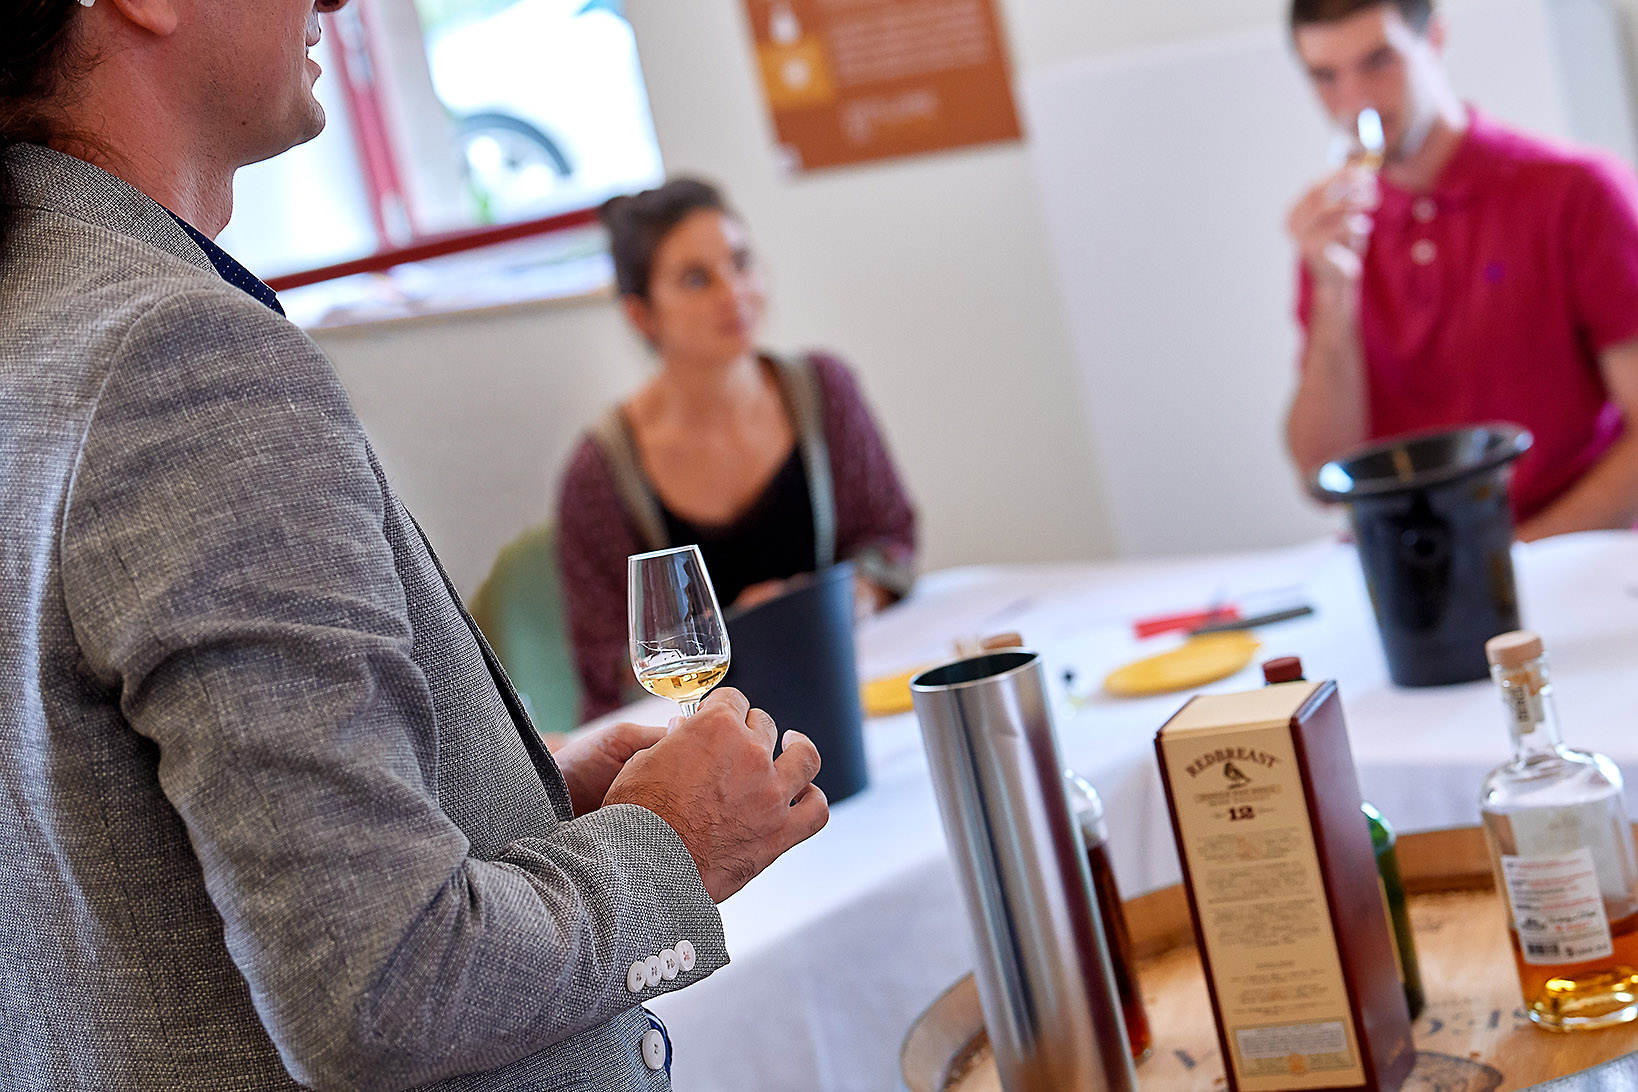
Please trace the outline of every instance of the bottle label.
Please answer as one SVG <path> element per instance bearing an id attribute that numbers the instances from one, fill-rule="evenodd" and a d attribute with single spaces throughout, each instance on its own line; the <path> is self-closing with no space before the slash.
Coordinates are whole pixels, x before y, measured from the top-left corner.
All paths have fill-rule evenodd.
<path id="1" fill-rule="evenodd" d="M 1637 898 L 1631 836 L 1622 833 L 1631 829 L 1624 816 L 1619 788 L 1608 784 L 1578 804 L 1527 808 L 1507 813 L 1504 818 L 1511 835 L 1512 853 L 1522 857 L 1553 857 L 1585 849 L 1591 854 L 1607 906 L 1633 903 Z M 1501 845 L 1509 845 L 1509 839 L 1503 838 Z"/>
<path id="2" fill-rule="evenodd" d="M 1522 681 L 1515 681 L 1514 684 L 1503 688 L 1503 693 L 1513 722 L 1517 731 L 1525 734 L 1535 731 L 1537 725 L 1545 720 L 1542 697 L 1539 691 Z"/>
<path id="3" fill-rule="evenodd" d="M 1571 852 L 1547 856 L 1500 856 L 1522 959 L 1532 965 L 1575 963 L 1612 956 L 1614 951 L 1593 854 L 1584 846 Z"/>
<path id="4" fill-rule="evenodd" d="M 1161 734 L 1161 746 L 1184 863 L 1191 878 L 1204 958 L 1214 979 L 1219 1024 L 1229 1045 L 1230 1079 L 1241 1092 L 1276 1092 L 1364 1086 L 1367 1076 L 1323 875 L 1303 775 L 1285 713 L 1276 721 Z"/>
<path id="5" fill-rule="evenodd" d="M 1347 1056 L 1350 1045 L 1345 1027 L 1340 1021 L 1317 1022 L 1236 1029 L 1235 1036 L 1240 1057 L 1248 1062 L 1273 1064 L 1252 1068 L 1255 1073 L 1259 1068 L 1277 1073 L 1291 1070 L 1290 1060 L 1294 1058 Z"/>

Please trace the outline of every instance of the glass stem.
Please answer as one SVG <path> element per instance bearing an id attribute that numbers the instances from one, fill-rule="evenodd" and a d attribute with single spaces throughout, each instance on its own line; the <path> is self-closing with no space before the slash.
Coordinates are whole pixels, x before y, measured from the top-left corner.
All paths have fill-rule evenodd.
<path id="1" fill-rule="evenodd" d="M 682 715 L 685 719 L 693 716 L 701 703 L 701 699 L 695 699 L 678 702 Z"/>

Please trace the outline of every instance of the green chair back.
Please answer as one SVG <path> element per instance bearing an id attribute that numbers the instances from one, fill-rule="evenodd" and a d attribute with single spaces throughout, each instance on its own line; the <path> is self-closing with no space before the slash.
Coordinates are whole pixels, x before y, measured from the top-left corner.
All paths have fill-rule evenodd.
<path id="1" fill-rule="evenodd" d="M 538 730 L 544 733 L 569 731 L 579 723 L 579 686 L 567 630 L 565 607 L 561 591 L 554 527 L 548 524 L 532 528 L 502 549 L 492 569 L 468 606 L 526 705 Z"/>

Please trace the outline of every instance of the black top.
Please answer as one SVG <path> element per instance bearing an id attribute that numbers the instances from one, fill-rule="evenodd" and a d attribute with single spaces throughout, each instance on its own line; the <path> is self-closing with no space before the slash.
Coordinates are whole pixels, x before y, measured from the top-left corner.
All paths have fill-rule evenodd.
<path id="1" fill-rule="evenodd" d="M 727 610 L 746 588 L 766 580 L 787 578 L 816 570 L 815 530 L 809 486 L 799 447 L 794 449 L 763 492 L 739 518 L 727 525 L 713 527 L 699 525 L 678 517 L 661 500 L 659 507 L 671 545 L 698 544 L 721 606 Z"/>

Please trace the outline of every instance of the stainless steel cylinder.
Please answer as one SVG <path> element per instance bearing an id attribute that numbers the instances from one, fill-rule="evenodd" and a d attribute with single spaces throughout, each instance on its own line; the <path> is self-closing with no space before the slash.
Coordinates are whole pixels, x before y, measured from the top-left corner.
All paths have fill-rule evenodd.
<path id="1" fill-rule="evenodd" d="M 1133 1092 L 1136 1083 L 1103 929 L 1092 897 L 1086 849 L 1070 813 L 1039 655 L 1025 650 L 1007 650 L 955 662 L 917 674 L 910 684 L 947 840 L 976 942 L 975 978 L 1002 1086 L 1008 1092 Z"/>

